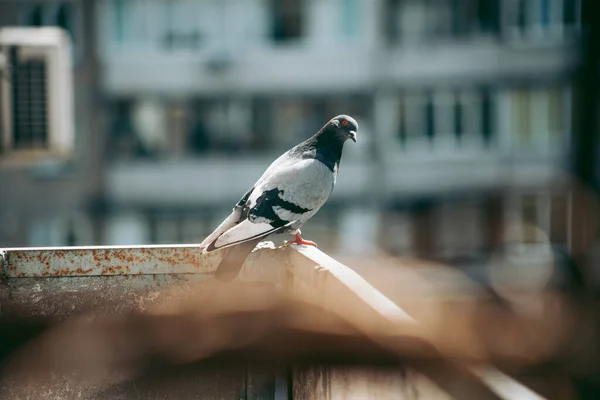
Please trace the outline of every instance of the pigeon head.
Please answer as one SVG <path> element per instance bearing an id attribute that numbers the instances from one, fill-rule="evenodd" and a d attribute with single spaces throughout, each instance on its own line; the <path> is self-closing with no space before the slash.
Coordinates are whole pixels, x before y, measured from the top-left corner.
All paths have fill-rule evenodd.
<path id="1" fill-rule="evenodd" d="M 303 158 L 314 158 L 320 161 L 333 171 L 335 172 L 341 159 L 343 147 L 347 139 L 357 142 L 357 136 L 358 124 L 351 116 L 341 114 L 335 117 L 326 123 L 316 134 L 292 149 L 292 153 L 297 153 Z"/>
<path id="2" fill-rule="evenodd" d="M 341 115 L 336 116 L 327 123 L 322 131 L 322 134 L 330 136 L 341 141 L 342 143 L 349 139 L 356 143 L 357 139 L 358 124 L 353 118 L 347 115 Z"/>

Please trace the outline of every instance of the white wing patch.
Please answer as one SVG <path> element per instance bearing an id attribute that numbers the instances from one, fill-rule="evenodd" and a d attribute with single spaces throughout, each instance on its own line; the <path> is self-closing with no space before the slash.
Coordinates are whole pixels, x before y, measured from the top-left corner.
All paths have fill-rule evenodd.
<path id="1" fill-rule="evenodd" d="M 214 243 L 215 249 L 227 247 L 253 239 L 259 236 L 263 236 L 277 229 L 265 222 L 255 223 L 245 219 L 244 221 L 222 234 Z"/>
<path id="2" fill-rule="evenodd" d="M 275 206 L 274 205 L 273 210 L 278 217 L 285 221 L 292 221 L 302 219 L 304 216 L 304 214 L 300 214 L 294 213 L 286 209 L 279 206 Z"/>

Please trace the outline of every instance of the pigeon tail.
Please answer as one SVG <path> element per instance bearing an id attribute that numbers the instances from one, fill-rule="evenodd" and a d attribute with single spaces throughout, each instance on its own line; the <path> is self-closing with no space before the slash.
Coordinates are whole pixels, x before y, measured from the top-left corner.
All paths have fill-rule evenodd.
<path id="1" fill-rule="evenodd" d="M 262 238 L 262 237 L 241 243 L 228 249 L 227 252 L 217 268 L 215 274 L 215 278 L 224 281 L 231 281 L 235 279 L 239 273 L 246 259 Z"/>

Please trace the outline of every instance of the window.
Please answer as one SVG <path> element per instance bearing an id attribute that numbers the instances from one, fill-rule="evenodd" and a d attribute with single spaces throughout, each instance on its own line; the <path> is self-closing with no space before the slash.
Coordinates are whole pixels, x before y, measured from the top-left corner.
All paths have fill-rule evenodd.
<path id="1" fill-rule="evenodd" d="M 498 33 L 499 29 L 500 17 L 500 2 L 503 0 L 480 0 L 476 1 L 478 28 L 480 32 L 485 33 Z"/>
<path id="2" fill-rule="evenodd" d="M 428 97 L 425 93 L 413 92 L 403 94 L 400 101 L 399 136 L 404 149 L 409 150 L 416 148 L 421 148 L 424 146 L 428 129 L 428 118 L 427 111 Z"/>
<path id="3" fill-rule="evenodd" d="M 270 112 L 272 111 L 270 99 L 266 97 L 258 97 L 252 103 L 252 127 L 254 132 L 253 135 L 253 144 L 256 149 L 261 150 L 269 150 L 272 145 L 270 139 L 270 132 L 273 125 L 273 121 L 270 117 Z"/>
<path id="4" fill-rule="evenodd" d="M 569 131 L 568 122 L 570 118 L 570 109 L 568 105 L 569 92 L 567 88 L 549 88 L 521 89 L 509 91 L 508 100 L 509 105 L 507 119 L 510 139 L 513 149 L 541 149 L 556 148 L 565 143 Z"/>
<path id="5" fill-rule="evenodd" d="M 104 243 L 107 245 L 146 245 L 150 240 L 150 227 L 148 222 L 144 215 L 138 212 L 123 212 L 110 215 L 104 219 L 105 226 L 104 229 Z"/>
<path id="6" fill-rule="evenodd" d="M 113 0 L 114 3 L 113 6 L 114 15 L 110 15 L 114 21 L 113 31 L 115 36 L 114 39 L 116 43 L 122 43 L 124 39 L 125 35 L 125 27 L 124 29 L 125 23 L 124 0 Z"/>
<path id="7" fill-rule="evenodd" d="M 59 5 L 56 12 L 55 21 L 56 25 L 64 29 L 70 33 L 74 39 L 74 22 L 73 13 L 74 15 L 73 8 L 69 5 L 64 3 Z"/>
<path id="8" fill-rule="evenodd" d="M 72 43 L 72 49 L 75 61 L 79 60 L 79 55 L 81 51 L 79 28 L 78 20 L 79 14 L 79 5 L 73 0 L 69 1 L 42 1 L 24 4 L 21 10 L 21 25 L 31 27 L 55 26 L 66 30 L 70 36 Z"/>
<path id="9" fill-rule="evenodd" d="M 488 147 L 492 142 L 494 134 L 494 116 L 493 112 L 494 108 L 492 93 L 491 89 L 484 88 L 482 91 L 481 106 L 482 128 L 482 133 L 484 142 Z"/>
<path id="10" fill-rule="evenodd" d="M 161 215 L 154 218 L 151 230 L 151 236 L 153 244 L 173 244 L 182 242 L 181 237 L 181 218 L 177 215 L 170 215 Z"/>
<path id="11" fill-rule="evenodd" d="M 461 147 L 474 147 L 481 148 L 484 138 L 483 123 L 482 125 L 484 110 L 483 97 L 481 91 L 475 88 L 467 88 L 459 90 L 457 100 L 458 104 L 458 112 L 460 120 L 460 130 L 455 133 L 459 138 Z"/>
<path id="12" fill-rule="evenodd" d="M 533 38 L 547 38 L 552 37 L 559 38 L 576 31 L 579 24 L 580 15 L 581 0 L 504 0 L 504 28 L 509 35 L 519 39 L 524 37 Z"/>
<path id="13" fill-rule="evenodd" d="M 205 122 L 208 129 L 211 133 L 211 137 L 214 139 L 213 143 L 216 149 L 225 152 L 231 152 L 237 149 L 236 147 L 236 143 L 233 143 L 230 137 L 232 130 L 232 122 L 229 118 L 230 100 L 225 98 L 214 99 L 207 104 L 205 110 Z"/>
<path id="14" fill-rule="evenodd" d="M 402 147 L 407 150 L 428 147 L 438 150 L 475 147 L 480 148 L 484 145 L 490 145 L 493 135 L 493 123 L 494 119 L 491 95 L 491 90 L 487 88 L 442 88 L 429 91 L 414 91 L 400 95 L 398 114 L 399 119 L 398 134 Z"/>
<path id="15" fill-rule="evenodd" d="M 137 99 L 133 106 L 132 113 L 132 119 L 134 131 L 145 152 L 151 156 L 157 156 L 165 153 L 168 149 L 170 139 L 167 135 L 167 104 L 162 99 L 149 97 L 147 98 L 141 98 Z"/>
<path id="16" fill-rule="evenodd" d="M 26 14 L 24 25 L 29 26 L 35 26 L 39 27 L 44 25 L 44 17 L 43 13 L 44 9 L 41 5 L 33 5 L 29 11 Z"/>
<path id="17" fill-rule="evenodd" d="M 212 154 L 250 153 L 259 150 L 278 151 L 292 146 L 293 137 L 287 138 L 287 131 L 296 129 L 306 133 L 304 124 L 308 124 L 310 119 L 288 121 L 287 125 L 282 122 L 282 128 L 275 133 L 276 118 L 288 117 L 285 110 L 287 102 L 275 100 L 271 98 L 256 98 L 241 95 L 178 99 L 148 96 L 136 98 L 111 99 L 106 106 L 111 122 L 108 128 L 108 135 L 111 141 L 109 156 L 120 158 L 155 157 L 163 158 Z M 286 144 L 277 143 L 284 140 Z"/>
<path id="18" fill-rule="evenodd" d="M 304 23 L 305 16 L 304 1 L 300 0 L 271 0 L 270 7 L 272 11 L 272 39 L 276 42 L 282 43 L 299 39 L 304 35 Z"/>
<path id="19" fill-rule="evenodd" d="M 145 235 L 149 238 L 150 244 L 200 243 L 230 212 L 230 208 L 215 210 L 208 209 L 196 210 L 180 210 L 176 209 L 170 210 L 166 209 L 146 214 Z"/>
<path id="20" fill-rule="evenodd" d="M 435 114 L 436 110 L 433 102 L 432 95 L 428 93 L 425 105 L 425 117 L 426 135 L 429 142 L 433 142 L 434 137 L 435 133 L 435 122 L 434 124 Z"/>
<path id="21" fill-rule="evenodd" d="M 342 0 L 341 5 L 342 9 L 341 10 L 340 26 L 342 31 L 342 35 L 346 38 L 351 39 L 355 37 L 359 28 L 361 24 L 361 17 L 360 13 L 361 11 L 359 7 L 365 5 L 358 0 Z"/>
<path id="22" fill-rule="evenodd" d="M 437 90 L 434 94 L 433 103 L 435 110 L 435 141 L 436 149 L 445 148 L 452 148 L 457 146 L 457 136 L 454 130 L 456 126 L 454 120 L 456 116 L 455 107 L 459 104 L 456 100 L 455 93 L 451 90 Z M 459 112 L 459 117 L 461 116 Z"/>
<path id="23" fill-rule="evenodd" d="M 245 46 L 258 38 L 264 38 L 268 23 L 263 13 L 268 13 L 268 9 L 255 1 L 204 0 L 103 0 L 97 2 L 98 37 L 101 49 L 108 52 L 127 50 L 139 51 L 146 50 L 163 52 L 166 50 L 181 53 L 190 53 L 228 49 Z"/>
<path id="24" fill-rule="evenodd" d="M 427 37 L 428 15 L 427 11 L 428 7 L 425 1 L 421 0 L 416 1 L 412 1 L 391 0 L 389 4 L 390 11 L 388 17 L 388 22 L 389 26 L 388 33 L 391 43 L 408 43 L 421 41 Z"/>
<path id="25" fill-rule="evenodd" d="M 194 1 L 186 0 L 179 0 L 177 1 L 168 1 L 164 3 L 165 11 L 164 15 L 166 20 L 167 26 L 163 39 L 163 43 L 164 47 L 170 50 L 183 49 L 193 50 L 199 48 L 202 41 L 197 18 L 198 8 Z M 139 6 L 147 12 L 148 5 L 140 1 Z M 223 20 L 223 12 L 218 16 Z M 210 10 L 214 12 L 218 10 Z"/>
<path id="26" fill-rule="evenodd" d="M 28 245 L 37 247 L 50 246 L 89 246 L 95 244 L 94 235 L 94 228 L 92 220 L 89 216 L 81 213 L 73 213 L 75 214 L 46 219 L 35 219 L 32 224 L 28 227 Z"/>
<path id="27" fill-rule="evenodd" d="M 133 100 L 127 99 L 116 99 L 107 105 L 107 112 L 109 116 L 109 133 L 110 143 L 108 147 L 111 150 L 106 154 L 111 157 L 118 157 L 136 155 L 143 155 L 143 149 L 134 132 L 134 128 L 132 118 Z"/>
<path id="28" fill-rule="evenodd" d="M 305 138 L 308 131 L 306 125 L 312 121 L 315 117 L 314 112 L 309 102 L 302 99 L 294 98 L 274 100 L 272 117 L 273 121 L 271 134 L 271 138 L 274 147 L 281 149 L 286 149 L 291 147 L 300 142 L 303 137 Z"/>
<path id="29" fill-rule="evenodd" d="M 516 91 L 511 94 L 510 110 L 511 122 L 510 127 L 510 131 L 518 146 L 526 146 L 532 143 L 531 137 L 530 116 L 528 93 L 524 91 Z"/>
<path id="30" fill-rule="evenodd" d="M 428 29 L 427 35 L 434 38 L 446 38 L 452 36 L 452 30 L 453 14 L 456 12 L 453 9 L 451 0 L 436 0 L 427 2 L 426 20 Z"/>
<path id="31" fill-rule="evenodd" d="M 499 0 L 388 0 L 386 16 L 385 33 L 391 43 L 402 43 L 421 42 L 425 40 L 472 36 L 477 33 L 494 33 L 498 32 L 499 18 Z"/>
<path id="32" fill-rule="evenodd" d="M 193 154 L 202 154 L 210 152 L 213 146 L 213 140 L 210 129 L 209 130 L 205 120 L 205 111 L 207 107 L 202 100 L 194 99 L 189 106 L 190 110 L 190 114 L 188 118 L 188 122 L 187 149 Z"/>

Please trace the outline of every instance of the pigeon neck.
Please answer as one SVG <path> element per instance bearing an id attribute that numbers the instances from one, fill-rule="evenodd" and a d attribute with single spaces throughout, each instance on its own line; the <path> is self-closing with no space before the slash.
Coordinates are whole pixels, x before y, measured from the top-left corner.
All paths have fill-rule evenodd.
<path id="1" fill-rule="evenodd" d="M 327 132 L 315 135 L 312 145 L 315 150 L 315 158 L 324 164 L 332 171 L 336 170 L 341 158 L 344 141 L 334 135 L 328 135 Z"/>

